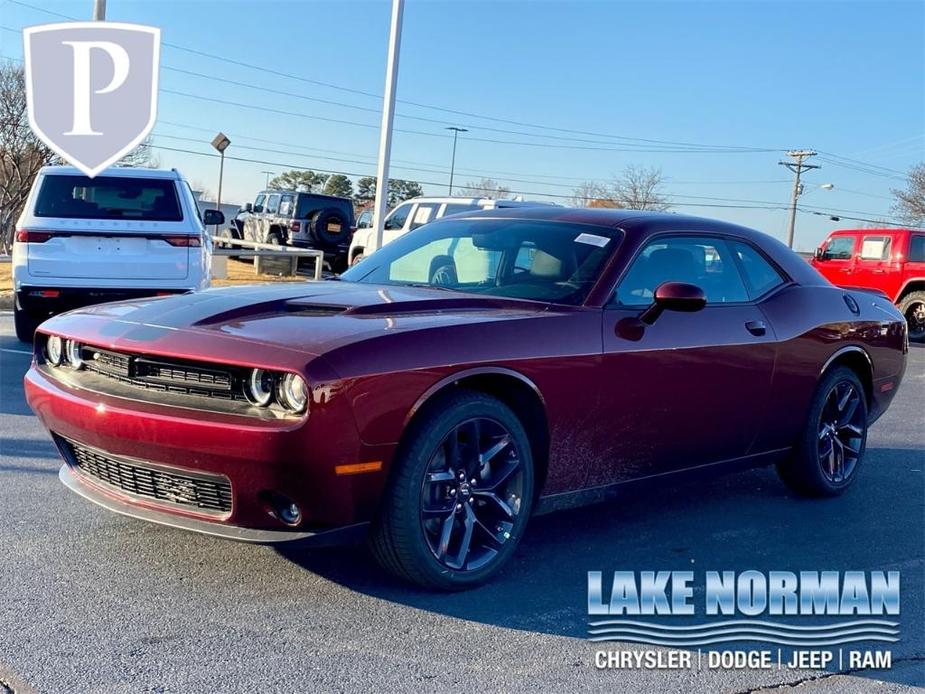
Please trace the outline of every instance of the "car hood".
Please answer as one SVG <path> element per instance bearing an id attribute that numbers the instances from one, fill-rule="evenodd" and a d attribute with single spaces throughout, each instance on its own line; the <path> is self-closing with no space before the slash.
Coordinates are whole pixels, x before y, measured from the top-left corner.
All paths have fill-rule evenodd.
<path id="1" fill-rule="evenodd" d="M 354 342 L 391 333 L 476 322 L 487 322 L 533 317 L 550 309 L 544 303 L 463 293 L 431 288 L 325 281 L 212 289 L 178 296 L 125 301 L 94 306 L 63 314 L 44 324 L 42 330 L 75 337 L 114 348 L 137 349 L 139 341 L 155 352 L 159 341 L 172 353 L 198 354 L 218 342 L 246 343 L 267 345 L 282 351 L 315 356 Z M 183 342 L 183 350 L 174 348 Z"/>

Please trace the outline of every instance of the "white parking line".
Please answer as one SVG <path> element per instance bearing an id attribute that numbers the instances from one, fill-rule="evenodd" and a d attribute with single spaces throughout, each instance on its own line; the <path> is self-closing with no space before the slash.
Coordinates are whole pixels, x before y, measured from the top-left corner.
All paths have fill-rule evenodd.
<path id="1" fill-rule="evenodd" d="M 12 353 L 28 355 L 32 356 L 32 351 L 25 350 L 21 350 L 5 348 L 0 348 L 0 352 Z"/>

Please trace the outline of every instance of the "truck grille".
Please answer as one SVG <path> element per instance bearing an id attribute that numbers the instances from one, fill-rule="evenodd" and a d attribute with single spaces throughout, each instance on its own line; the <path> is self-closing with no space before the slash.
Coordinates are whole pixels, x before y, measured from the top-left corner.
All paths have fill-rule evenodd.
<path id="1" fill-rule="evenodd" d="M 116 457 L 99 450 L 65 439 L 57 437 L 68 463 L 93 479 L 131 495 L 190 508 L 199 511 L 220 514 L 230 513 L 232 505 L 230 480 L 222 476 L 196 475 L 147 465 L 144 461 Z"/>

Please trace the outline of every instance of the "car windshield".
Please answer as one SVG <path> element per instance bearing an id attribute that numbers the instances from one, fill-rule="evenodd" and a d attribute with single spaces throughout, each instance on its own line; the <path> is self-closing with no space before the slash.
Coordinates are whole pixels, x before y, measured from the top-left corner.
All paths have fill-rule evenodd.
<path id="1" fill-rule="evenodd" d="M 581 303 L 597 279 L 604 263 L 616 247 L 615 232 L 602 227 L 520 219 L 446 219 L 429 224 L 390 243 L 343 274 L 342 280 L 373 284 L 428 286 L 457 291 L 573 305 Z"/>
<path id="2" fill-rule="evenodd" d="M 93 178 L 77 175 L 46 175 L 43 180 L 37 197 L 34 214 L 39 217 L 90 219 L 125 219 L 145 221 L 182 221 L 183 218 L 173 181 L 168 179 L 134 178 L 119 176 L 100 176 Z"/>

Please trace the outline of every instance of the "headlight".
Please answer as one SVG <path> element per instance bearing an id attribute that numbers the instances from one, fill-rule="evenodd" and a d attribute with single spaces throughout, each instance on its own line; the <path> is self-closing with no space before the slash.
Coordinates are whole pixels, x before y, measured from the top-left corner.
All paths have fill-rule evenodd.
<path id="1" fill-rule="evenodd" d="M 261 406 L 267 406 L 272 399 L 273 395 L 275 378 L 271 372 L 260 369 L 254 369 L 251 373 L 245 385 L 246 396 L 255 404 Z"/>
<path id="2" fill-rule="evenodd" d="M 308 394 L 308 390 L 305 380 L 298 374 L 286 373 L 279 382 L 278 389 L 278 398 L 280 403 L 286 408 L 294 412 L 299 413 L 303 412 L 307 406 Z"/>
<path id="3" fill-rule="evenodd" d="M 65 340 L 65 352 L 67 360 L 72 368 L 77 369 L 81 369 L 84 364 L 82 357 L 81 350 L 82 348 L 80 344 L 74 340 Z"/>
<path id="4" fill-rule="evenodd" d="M 56 335 L 48 336 L 46 343 L 45 355 L 48 362 L 54 366 L 59 366 L 62 362 L 63 351 L 62 338 Z"/>

